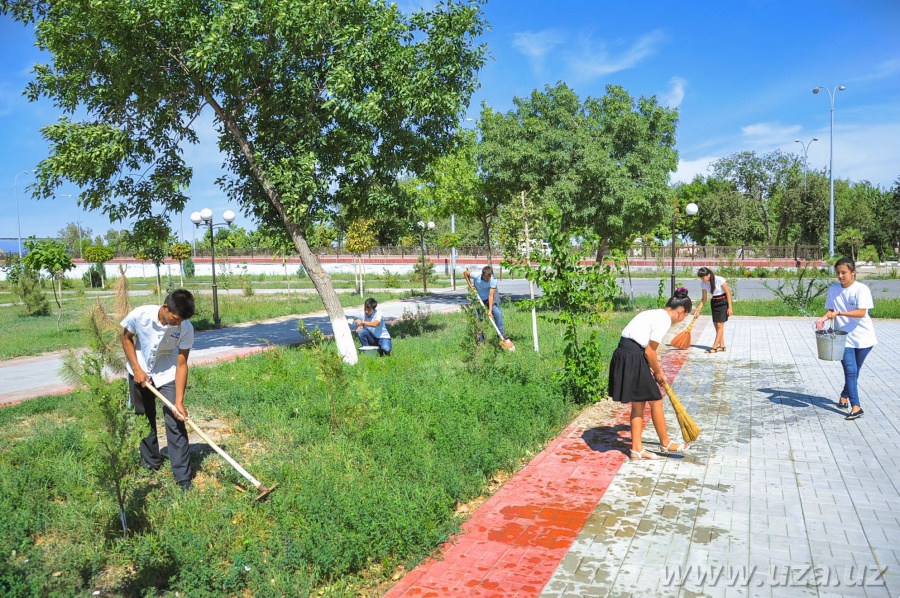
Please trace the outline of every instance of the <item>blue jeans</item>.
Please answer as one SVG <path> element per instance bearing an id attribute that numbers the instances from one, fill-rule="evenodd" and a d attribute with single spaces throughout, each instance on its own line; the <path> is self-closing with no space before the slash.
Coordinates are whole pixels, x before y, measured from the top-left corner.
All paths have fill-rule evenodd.
<path id="1" fill-rule="evenodd" d="M 840 396 L 849 399 L 851 406 L 859 406 L 858 387 L 858 377 L 864 362 L 872 347 L 862 348 L 858 348 L 846 347 L 844 353 L 841 363 L 843 368 L 845 379 L 845 384 Z"/>
<path id="2" fill-rule="evenodd" d="M 502 336 L 506 338 L 503 321 L 502 313 L 497 303 L 495 303 L 492 308 L 491 312 L 493 316 L 494 321 Z M 484 312 L 479 304 L 477 311 L 479 318 L 484 318 Z"/>
<path id="3" fill-rule="evenodd" d="M 361 342 L 362 346 L 379 346 L 381 355 L 387 355 L 391 353 L 392 347 L 392 339 L 388 338 L 376 338 L 373 332 L 368 327 L 364 327 L 357 334 Z"/>

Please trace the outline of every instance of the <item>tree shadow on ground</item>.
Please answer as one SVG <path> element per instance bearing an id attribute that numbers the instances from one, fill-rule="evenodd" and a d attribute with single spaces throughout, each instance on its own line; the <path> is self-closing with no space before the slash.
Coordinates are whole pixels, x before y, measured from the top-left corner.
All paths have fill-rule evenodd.
<path id="1" fill-rule="evenodd" d="M 625 424 L 617 424 L 615 425 L 599 426 L 585 430 L 582 434 L 581 437 L 591 450 L 603 453 L 613 451 L 623 453 L 627 458 L 630 454 L 630 450 L 632 445 L 630 438 L 621 436 L 621 432 L 630 432 L 630 426 Z"/>
<path id="2" fill-rule="evenodd" d="M 759 388 L 758 391 L 769 395 L 767 398 L 774 403 L 792 407 L 804 407 L 811 406 L 838 414 L 843 415 L 847 413 L 836 406 L 836 402 L 824 397 L 771 388 Z"/>

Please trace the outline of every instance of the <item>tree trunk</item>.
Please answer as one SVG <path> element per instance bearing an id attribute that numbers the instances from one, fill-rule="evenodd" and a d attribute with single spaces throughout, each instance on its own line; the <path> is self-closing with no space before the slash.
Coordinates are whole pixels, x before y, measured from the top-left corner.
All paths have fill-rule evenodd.
<path id="1" fill-rule="evenodd" d="M 319 260 L 315 253 L 311 251 L 305 239 L 297 230 L 296 226 L 289 226 L 288 230 L 295 244 L 301 261 L 324 304 L 331 324 L 338 351 L 345 363 L 352 365 L 357 364 L 358 356 L 354 340 L 346 317 L 330 277 L 323 269 Z"/>
<path id="2" fill-rule="evenodd" d="M 492 265 L 492 255 L 490 237 L 490 233 L 489 231 L 490 227 L 489 222 L 487 218 L 480 218 L 483 230 L 485 242 L 487 258 L 487 265 Z"/>
<path id="3" fill-rule="evenodd" d="M 325 306 L 326 311 L 331 322 L 337 349 L 344 362 L 350 365 L 357 364 L 358 358 L 355 343 L 347 320 L 331 279 L 322 267 L 318 257 L 311 250 L 297 223 L 293 222 L 286 213 L 279 193 L 263 173 L 244 132 L 237 124 L 235 118 L 223 109 L 214 96 L 207 95 L 206 99 L 237 143 L 248 164 L 251 174 L 259 183 L 268 199 L 280 216 L 297 249 L 301 261 Z"/>
<path id="4" fill-rule="evenodd" d="M 58 307 L 57 329 L 58 335 L 60 332 L 60 324 L 62 312 L 61 303 L 60 299 L 62 291 L 62 279 L 61 276 L 58 280 L 59 290 L 59 295 L 57 295 L 57 287 L 51 279 L 51 286 L 54 292 L 54 298 L 56 302 Z"/>
<path id="5" fill-rule="evenodd" d="M 157 289 L 158 302 L 161 304 L 162 303 L 161 292 L 161 277 L 160 264 L 155 264 L 156 267 Z"/>

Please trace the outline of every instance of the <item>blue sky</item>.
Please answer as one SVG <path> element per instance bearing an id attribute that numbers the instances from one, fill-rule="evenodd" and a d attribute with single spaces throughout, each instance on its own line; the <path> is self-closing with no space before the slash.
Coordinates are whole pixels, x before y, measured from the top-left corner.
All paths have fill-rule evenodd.
<path id="1" fill-rule="evenodd" d="M 763 153 L 777 149 L 803 154 L 797 139 L 819 138 L 808 147 L 810 169 L 827 168 L 829 158 L 830 102 L 826 91 L 814 96 L 813 87 L 845 85 L 847 90 L 835 93 L 834 176 L 889 187 L 900 175 L 900 4 L 897 0 L 758 0 L 639 2 L 591 0 L 491 0 L 484 10 L 491 27 L 484 37 L 492 55 L 480 76 L 480 86 L 467 116 L 477 118 L 481 101 L 502 112 L 512 108 L 512 98 L 564 81 L 582 97 L 603 95 L 606 84 L 620 84 L 634 96 L 656 95 L 663 104 L 679 109 L 677 144 L 681 164 L 671 180 L 690 180 L 696 174 L 706 174 L 710 161 L 745 149 Z M 21 94 L 34 64 L 43 60 L 33 46 L 32 30 L 0 17 L 0 203 L 0 238 L 17 237 L 15 173 L 33 169 L 48 151 L 38 129 L 55 121 L 59 112 L 48 102 L 28 103 Z M 82 212 L 75 203 L 78 188 L 62 188 L 54 201 L 34 202 L 25 191 L 32 175 L 18 174 L 18 198 L 22 237 L 53 235 L 68 223 L 77 221 L 101 235 L 111 228 L 126 228 L 130 223 L 109 223 L 102 215 Z M 196 173 L 185 216 L 173 215 L 173 228 L 190 241 L 193 233 L 188 214 L 205 206 L 214 209 L 217 222 L 230 206 L 213 183 L 222 164 L 213 144 L 211 118 L 197 122 L 203 145 L 185 152 Z M 399 5 L 406 11 L 429 3 L 418 0 L 400 0 Z M 256 226 L 239 213 L 237 224 L 251 229 Z"/>

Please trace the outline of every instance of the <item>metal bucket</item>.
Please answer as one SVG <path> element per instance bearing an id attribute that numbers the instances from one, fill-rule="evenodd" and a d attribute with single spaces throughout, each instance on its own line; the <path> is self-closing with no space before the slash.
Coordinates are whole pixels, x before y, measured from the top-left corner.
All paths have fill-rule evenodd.
<path id="1" fill-rule="evenodd" d="M 829 329 L 815 331 L 818 355 L 819 360 L 832 361 L 841 361 L 843 358 L 847 335 L 848 333 L 840 330 Z"/>

